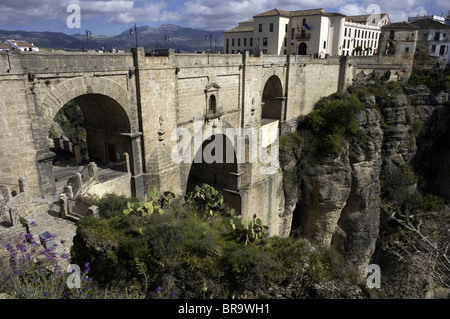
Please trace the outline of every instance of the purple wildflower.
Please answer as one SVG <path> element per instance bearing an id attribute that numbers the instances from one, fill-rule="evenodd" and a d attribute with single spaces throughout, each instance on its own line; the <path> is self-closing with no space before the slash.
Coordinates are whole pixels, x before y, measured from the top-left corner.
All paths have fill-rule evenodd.
<path id="1" fill-rule="evenodd" d="M 158 286 L 156 290 L 157 293 L 160 293 L 161 291 L 161 286 Z"/>

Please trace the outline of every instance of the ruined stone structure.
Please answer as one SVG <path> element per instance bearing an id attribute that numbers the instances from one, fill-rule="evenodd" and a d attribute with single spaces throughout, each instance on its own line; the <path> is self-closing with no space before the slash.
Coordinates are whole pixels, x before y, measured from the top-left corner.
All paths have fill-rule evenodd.
<path id="1" fill-rule="evenodd" d="M 104 53 L 0 52 L 0 185 L 14 185 L 20 176 L 27 179 L 30 193 L 42 197 L 56 193 L 52 162 L 55 154 L 49 151 L 48 133 L 56 113 L 70 100 L 74 100 L 83 111 L 90 158 L 102 161 L 113 161 L 128 153 L 132 194 L 139 197 L 155 187 L 163 191 L 172 186 L 178 195 L 183 195 L 190 185 L 206 182 L 222 190 L 228 203 L 246 217 L 257 213 L 269 227 L 271 234 L 286 235 L 289 231 L 283 222 L 284 202 L 281 169 L 267 170 L 267 164 L 260 161 L 242 163 L 236 160 L 235 137 L 227 135 L 226 129 L 256 130 L 263 151 L 276 152 L 276 136 L 296 128 L 297 118 L 310 112 L 318 99 L 345 88 L 360 73 L 368 74 L 375 69 L 390 69 L 393 75 L 402 76 L 410 71 L 401 63 L 380 64 L 377 57 L 330 57 L 326 59 L 314 59 L 309 56 L 250 56 L 247 52 L 242 55 L 175 54 L 170 50 L 165 56 L 147 56 L 141 47 L 129 53 Z M 205 160 L 195 163 L 194 156 L 224 136 L 223 142 L 234 159 L 231 163 L 209 163 Z M 191 133 L 192 140 L 188 142 L 191 161 L 174 161 L 174 152 L 178 146 L 177 128 Z M 202 136 L 214 135 L 215 139 L 198 142 L 195 138 L 195 131 L 211 132 Z M 248 136 L 244 140 L 246 157 L 255 140 Z"/>

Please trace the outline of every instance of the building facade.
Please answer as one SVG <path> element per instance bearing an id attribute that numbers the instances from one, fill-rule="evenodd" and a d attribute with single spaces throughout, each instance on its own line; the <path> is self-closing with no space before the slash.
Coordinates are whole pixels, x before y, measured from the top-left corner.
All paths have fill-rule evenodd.
<path id="1" fill-rule="evenodd" d="M 224 32 L 224 54 L 234 54 L 249 51 L 254 54 L 288 55 L 296 54 L 301 55 L 312 55 L 319 58 L 329 56 L 352 55 L 373 55 L 377 53 L 379 37 L 381 32 L 381 26 L 390 23 L 388 15 L 382 14 L 373 18 L 369 15 L 348 17 L 339 13 L 330 13 L 322 9 L 287 11 L 279 9 L 273 9 L 254 16 L 253 19 L 242 22 L 235 28 Z"/>
<path id="2" fill-rule="evenodd" d="M 290 55 L 294 54 L 305 55 L 314 55 L 318 57 L 324 57 L 328 55 L 339 55 L 340 45 L 343 39 L 345 16 L 338 13 L 331 13 L 327 12 L 323 9 L 318 9 L 291 11 L 287 11 L 279 9 L 273 9 L 266 12 L 256 15 L 250 20 L 239 23 L 238 27 L 224 32 L 224 42 L 225 40 L 224 53 L 230 54 L 248 51 L 252 54 L 258 54 L 260 53 L 272 55 Z"/>
<path id="3" fill-rule="evenodd" d="M 450 27 L 433 19 L 426 18 L 407 22 L 400 22 L 387 25 L 382 28 L 382 37 L 380 43 L 381 57 L 393 57 L 400 60 L 413 59 L 415 64 L 431 65 L 438 64 L 450 64 L 450 36 Z"/>
<path id="4" fill-rule="evenodd" d="M 33 51 L 38 52 L 39 50 L 39 48 L 35 46 L 34 45 L 33 43 L 29 43 L 25 41 L 9 39 L 5 41 L 5 44 L 10 45 L 12 48 L 17 49 L 23 51 Z"/>
<path id="5" fill-rule="evenodd" d="M 381 27 L 390 23 L 389 16 L 385 13 L 375 17 L 371 15 L 347 16 L 345 20 L 344 39 L 342 45 L 342 55 L 349 56 L 361 55 L 364 56 L 378 54 L 378 46 L 381 33 Z"/>

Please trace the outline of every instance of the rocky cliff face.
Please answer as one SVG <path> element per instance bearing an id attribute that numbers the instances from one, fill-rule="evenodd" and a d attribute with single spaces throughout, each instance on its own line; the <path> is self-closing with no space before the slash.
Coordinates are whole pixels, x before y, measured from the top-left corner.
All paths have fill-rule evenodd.
<path id="1" fill-rule="evenodd" d="M 285 214 L 285 225 L 292 224 L 291 235 L 296 234 L 307 239 L 314 245 L 321 248 L 334 248 L 341 253 L 345 260 L 358 268 L 361 280 L 367 276 L 366 268 L 372 262 L 380 233 L 381 208 L 382 200 L 385 196 L 407 198 L 408 194 L 413 194 L 419 186 L 437 189 L 444 195 L 450 195 L 450 141 L 450 112 L 447 93 L 434 94 L 425 86 L 404 85 L 399 95 L 378 97 L 371 95 L 359 98 L 365 101 L 366 109 L 355 115 L 364 138 L 362 143 L 349 143 L 338 157 L 316 159 L 315 163 L 306 169 L 303 161 L 308 149 L 297 149 L 282 153 L 281 160 L 284 172 L 286 205 Z M 421 168 L 421 181 L 413 171 L 412 167 Z"/>
<path id="2" fill-rule="evenodd" d="M 381 127 L 381 117 L 376 108 L 375 98 L 372 96 L 366 99 L 366 110 L 357 114 L 357 120 L 363 133 L 367 138 L 364 144 L 349 146 L 352 154 L 350 162 L 351 174 L 350 192 L 339 218 L 334 231 L 332 245 L 342 253 L 346 261 L 356 266 L 361 274 L 365 274 L 366 269 L 375 247 L 375 243 L 378 236 L 380 211 L 380 184 L 379 177 L 382 161 L 382 149 L 384 133 Z"/>

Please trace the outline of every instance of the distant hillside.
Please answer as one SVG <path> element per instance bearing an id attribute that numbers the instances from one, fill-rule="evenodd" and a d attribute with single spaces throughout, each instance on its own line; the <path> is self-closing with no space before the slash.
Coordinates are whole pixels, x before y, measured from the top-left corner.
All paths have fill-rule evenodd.
<path id="1" fill-rule="evenodd" d="M 85 43 L 74 37 L 63 33 L 57 32 L 40 32 L 18 31 L 14 31 L 0 30 L 0 40 L 3 42 L 8 39 L 23 40 L 42 48 L 67 49 L 73 49 L 82 47 Z"/>
<path id="2" fill-rule="evenodd" d="M 169 24 L 158 27 L 145 26 L 137 28 L 138 40 L 138 46 L 144 46 L 147 50 L 166 47 L 178 50 L 192 52 L 199 50 L 209 50 L 211 44 L 210 40 L 205 40 L 207 35 L 212 34 L 212 50 L 222 51 L 223 45 L 223 31 L 217 31 L 212 32 L 208 31 L 182 27 Z M 79 50 L 84 47 L 87 47 L 86 34 L 81 34 L 69 35 L 58 32 L 42 32 L 12 31 L 0 30 L 0 40 L 3 42 L 8 39 L 24 40 L 34 44 L 41 48 L 73 50 Z M 89 41 L 89 49 L 98 49 L 104 46 L 108 50 L 114 47 L 124 50 L 128 50 L 136 45 L 136 39 L 135 34 L 131 35 L 129 29 L 115 36 L 98 36 L 94 34 Z M 167 43 L 165 37 L 170 38 Z"/>

